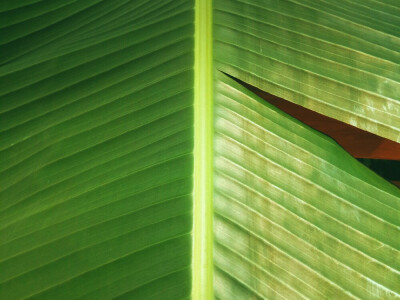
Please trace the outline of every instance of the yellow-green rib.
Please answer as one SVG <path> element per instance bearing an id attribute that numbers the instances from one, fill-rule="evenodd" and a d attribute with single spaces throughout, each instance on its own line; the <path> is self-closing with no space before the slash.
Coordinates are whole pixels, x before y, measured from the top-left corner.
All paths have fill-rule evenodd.
<path id="1" fill-rule="evenodd" d="M 212 225 L 213 211 L 213 100 L 212 87 L 213 83 L 212 62 L 212 11 L 211 0 L 196 0 L 195 33 L 195 120 L 194 181 L 194 214 L 193 237 L 193 253 L 192 268 L 193 276 L 192 299 L 213 299 L 213 262 L 212 255 L 213 233 Z"/>

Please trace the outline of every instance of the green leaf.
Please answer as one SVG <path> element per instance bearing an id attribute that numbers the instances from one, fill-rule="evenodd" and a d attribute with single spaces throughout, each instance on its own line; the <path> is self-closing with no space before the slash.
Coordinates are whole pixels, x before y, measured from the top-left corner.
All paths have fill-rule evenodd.
<path id="1" fill-rule="evenodd" d="M 400 299 L 400 191 L 356 160 L 332 140 L 273 107 L 236 82 L 233 77 L 291 101 L 395 141 L 400 141 L 399 4 L 394 0 L 342 0 L 338 2 L 302 0 L 151 0 L 66 0 L 8 0 L 0 3 L 0 299 L 260 299 L 277 298 L 348 299 Z"/>
<path id="2" fill-rule="evenodd" d="M 215 0 L 214 26 L 216 67 L 220 70 L 261 89 L 295 103 L 328 116 L 395 141 L 400 142 L 400 22 L 399 16 L 400 10 L 398 3 L 389 5 L 386 1 L 361 1 L 289 0 Z"/>
<path id="3" fill-rule="evenodd" d="M 0 299 L 36 298 L 41 299 L 88 299 L 161 297 L 167 299 L 191 296 L 193 154 L 193 108 L 194 18 L 193 3 L 186 1 L 124 1 L 71 1 L 59 8 L 51 1 L 41 1 L 2 13 L 10 16 L 8 25 L 3 18 L 1 57 L 1 131 L 0 248 Z M 21 20 L 13 21 L 12 15 L 21 16 Z"/>
<path id="4" fill-rule="evenodd" d="M 400 191 L 354 159 L 335 142 L 275 108 L 223 74 L 219 74 L 216 80 L 215 103 L 215 162 L 214 227 L 215 237 L 214 246 L 215 268 L 215 295 L 221 299 L 232 299 L 236 293 L 243 294 L 243 298 L 321 299 L 325 298 L 398 299 L 400 291 L 400 241 L 399 236 L 400 214 Z"/>

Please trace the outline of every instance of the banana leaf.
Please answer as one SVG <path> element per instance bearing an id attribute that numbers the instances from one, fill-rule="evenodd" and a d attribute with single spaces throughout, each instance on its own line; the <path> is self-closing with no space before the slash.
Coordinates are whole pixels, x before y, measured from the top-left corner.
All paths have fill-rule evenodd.
<path id="1" fill-rule="evenodd" d="M 303 299 L 400 299 L 400 193 L 398 189 L 354 159 L 334 141 L 272 106 L 235 81 L 233 77 L 288 100 L 395 141 L 399 141 L 399 66 L 398 35 L 400 5 L 394 0 L 342 0 L 335 4 L 327 1 L 185 0 L 62 0 L 7 0 L 0 3 L 0 299 Z"/>
<path id="2" fill-rule="evenodd" d="M 214 8 L 215 64 L 218 69 L 263 90 L 325 115 L 400 143 L 400 1 L 348 0 L 333 1 L 321 0 L 214 0 Z"/>
<path id="3" fill-rule="evenodd" d="M 215 102 L 215 166 L 214 223 L 215 295 L 221 299 L 235 299 L 237 294 L 244 299 L 397 299 L 400 293 L 400 251 L 399 227 L 400 223 L 399 205 L 400 193 L 399 189 L 374 173 L 352 157 L 334 141 L 284 113 L 255 95 L 224 74 L 216 75 Z"/>

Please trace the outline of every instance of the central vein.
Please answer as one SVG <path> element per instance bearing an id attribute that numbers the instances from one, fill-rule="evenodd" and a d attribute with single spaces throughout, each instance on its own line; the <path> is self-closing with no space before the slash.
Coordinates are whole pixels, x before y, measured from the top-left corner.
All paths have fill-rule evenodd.
<path id="1" fill-rule="evenodd" d="M 212 64 L 212 9 L 211 0 L 195 0 L 195 64 L 194 68 L 195 76 L 195 101 L 194 108 L 195 112 L 194 147 L 194 199 L 193 218 L 194 220 L 193 229 L 192 294 L 192 299 L 204 300 L 213 299 L 213 257 L 212 253 L 213 231 L 212 223 L 213 217 L 213 128 L 213 95 L 212 88 L 213 84 L 212 77 L 213 73 Z"/>

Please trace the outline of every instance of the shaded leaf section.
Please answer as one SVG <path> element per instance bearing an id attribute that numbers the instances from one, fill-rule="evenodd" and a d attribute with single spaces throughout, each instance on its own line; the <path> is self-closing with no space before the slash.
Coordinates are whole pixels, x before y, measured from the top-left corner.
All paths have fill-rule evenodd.
<path id="1" fill-rule="evenodd" d="M 113 298 L 172 299 L 189 297 L 191 286 L 193 135 L 193 108 L 194 20 L 193 1 L 173 1 L 121 0 L 113 1 L 92 0 L 88 1 L 7 1 L 0 6 L 0 53 L 0 266 L 0 299 L 108 299 Z"/>

